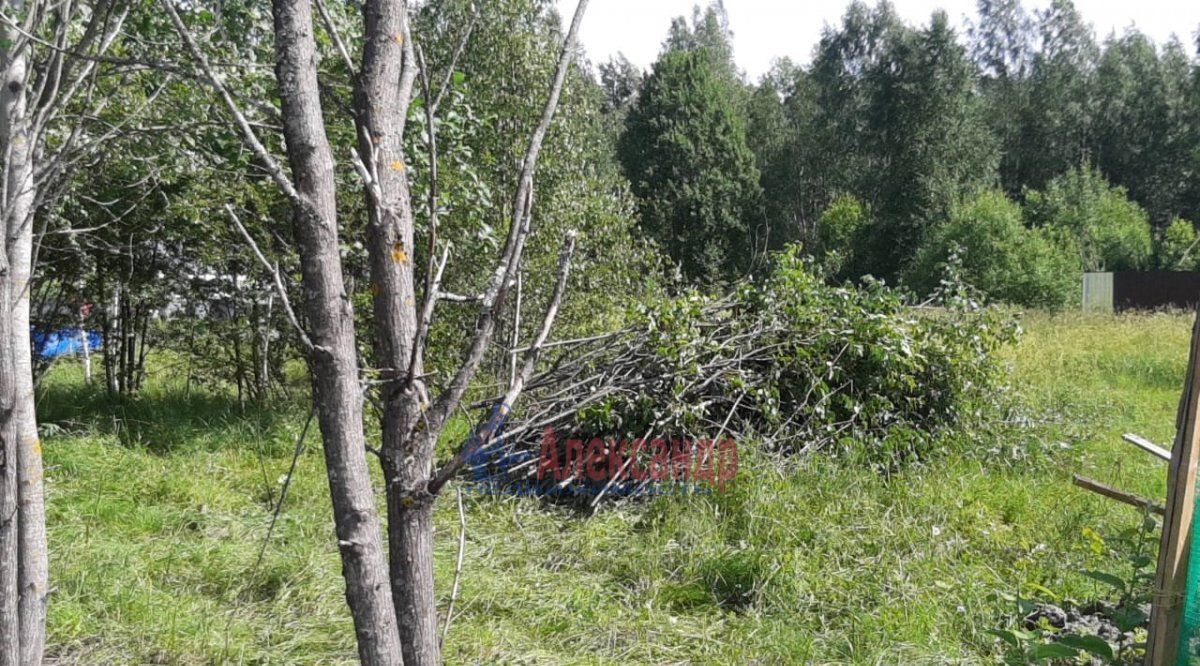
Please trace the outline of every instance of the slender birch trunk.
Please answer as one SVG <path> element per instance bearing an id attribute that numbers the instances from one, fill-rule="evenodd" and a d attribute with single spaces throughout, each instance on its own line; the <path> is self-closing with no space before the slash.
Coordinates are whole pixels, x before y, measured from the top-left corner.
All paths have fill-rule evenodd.
<path id="1" fill-rule="evenodd" d="M 27 164 L 28 142 L 24 135 L 26 59 L 23 53 L 12 54 L 5 52 L 3 61 L 6 66 L 0 92 L 0 147 L 3 151 L 5 170 L 0 209 L 4 237 L 0 244 L 0 666 L 20 664 L 19 565 L 19 498 L 18 473 L 21 432 L 21 415 L 18 406 L 19 385 L 15 360 L 17 350 L 14 344 L 15 321 L 13 316 L 14 272 L 11 264 L 13 227 L 10 223 L 11 214 L 21 207 L 20 187 L 26 179 L 22 165 Z M 10 29 L 3 33 L 4 44 L 13 44 L 17 35 Z"/>
<path id="2" fill-rule="evenodd" d="M 12 321 L 7 312 L 11 298 L 12 289 L 11 276 L 5 251 L 0 251 L 0 311 L 0 363 L 0 666 L 17 666 L 20 662 L 20 624 L 18 608 L 18 520 L 17 453 L 19 434 L 15 402 L 17 389 L 13 362 Z"/>
<path id="3" fill-rule="evenodd" d="M 5 168 L 3 215 L 6 237 L 5 248 L 7 271 L 4 304 L 7 314 L 6 346 L 9 354 L 0 371 L 11 375 L 4 380 L 4 392 L 12 391 L 6 418 L 12 422 L 3 428 L 13 439 L 7 441 L 6 459 L 15 464 L 17 506 L 13 514 L 3 513 L 7 531 L 16 522 L 16 545 L 18 632 L 17 640 L 21 664 L 41 663 L 44 643 L 48 568 L 44 508 L 43 466 L 36 422 L 30 330 L 30 304 L 33 239 L 32 225 L 36 195 L 33 182 L 34 150 L 27 99 L 28 59 L 27 49 L 4 59 L 8 65 L 0 95 L 3 116 L 2 139 Z M 10 575 L 6 570 L 3 574 L 6 585 Z M 16 34 L 6 36 L 11 44 Z"/>
<path id="4" fill-rule="evenodd" d="M 93 381 L 90 344 L 84 318 L 80 317 L 79 321 L 80 331 L 80 341 L 82 358 L 81 360 L 85 385 L 89 387 L 93 386 Z"/>
<path id="5" fill-rule="evenodd" d="M 30 304 L 33 239 L 33 202 L 34 198 L 31 160 L 27 161 L 24 182 L 19 195 L 20 202 L 12 221 L 17 228 L 10 234 L 8 251 L 12 283 L 12 340 L 16 390 L 15 416 L 18 434 L 17 462 L 18 466 L 19 538 L 19 607 L 21 631 L 22 664 L 41 664 L 43 654 L 48 586 L 48 554 L 46 533 L 42 450 L 37 427 L 33 373 L 33 361 L 30 331 Z"/>

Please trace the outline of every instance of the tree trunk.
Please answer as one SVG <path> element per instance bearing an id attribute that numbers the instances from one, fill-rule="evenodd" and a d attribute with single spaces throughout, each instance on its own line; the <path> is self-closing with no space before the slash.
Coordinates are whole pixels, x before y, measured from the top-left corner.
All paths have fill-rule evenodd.
<path id="1" fill-rule="evenodd" d="M 19 440 L 18 420 L 15 407 L 17 388 L 13 361 L 12 320 L 4 311 L 0 317 L 0 666 L 18 666 L 20 651 L 20 623 L 18 609 L 18 531 L 17 444 Z M 0 252 L 0 304 L 0 308 L 7 309 L 12 293 L 11 277 L 5 252 Z"/>
<path id="2" fill-rule="evenodd" d="M 119 311 L 121 283 L 118 281 L 113 284 L 111 293 L 105 298 L 102 312 L 103 322 L 103 359 L 105 367 L 107 391 L 111 399 L 121 396 L 119 368 L 117 361 L 120 355 L 121 343 L 121 331 L 119 325 Z"/>
<path id="3" fill-rule="evenodd" d="M 258 323 L 257 353 L 259 357 L 259 362 L 256 366 L 256 403 L 265 404 L 269 395 L 271 382 L 271 365 L 270 361 L 271 347 L 271 326 L 274 298 L 273 294 L 268 294 L 265 306 L 256 303 L 255 309 L 259 314 L 257 319 Z"/>
<path id="4" fill-rule="evenodd" d="M 313 383 L 313 398 L 323 441 L 339 548 L 342 557 L 347 599 L 353 616 L 360 658 L 364 664 L 402 664 L 399 635 L 367 461 L 363 426 L 363 397 L 359 379 L 351 305 L 344 287 L 337 228 L 333 158 L 324 127 L 318 87 L 311 6 L 308 0 L 274 0 L 277 74 L 287 152 L 299 201 L 294 205 L 293 218 L 300 253 L 306 313 L 314 349 L 310 354 Z"/>
<path id="5" fill-rule="evenodd" d="M 4 531 L 2 588 L 7 596 L 12 573 L 6 570 L 14 546 L 17 583 L 17 634 L 14 638 L 22 664 L 40 664 L 44 645 L 48 563 L 45 528 L 43 470 L 34 403 L 33 364 L 30 334 L 30 301 L 35 191 L 33 181 L 34 148 L 30 132 L 26 93 L 27 51 L 12 57 L 1 91 L 3 112 L 3 147 L 6 152 L 4 216 L 7 274 L 3 301 L 8 327 L 4 334 L 9 357 L 0 364 L 0 373 L 7 374 L 0 392 L 5 393 L 5 445 L 4 498 L 0 502 Z M 10 512 L 7 482 L 15 473 L 16 508 Z M 7 655 L 13 644 L 6 640 L 0 651 Z M 11 546 L 7 542 L 15 526 L 16 543 Z M 1 631 L 9 633 L 13 626 L 5 626 Z M 3 602 L 7 614 L 9 600 Z"/>
<path id="6" fill-rule="evenodd" d="M 79 325 L 80 329 L 81 359 L 84 379 L 86 387 L 91 387 L 93 383 L 90 343 L 84 319 L 81 316 Z"/>
<path id="7" fill-rule="evenodd" d="M 10 237 L 9 255 L 12 286 L 12 339 L 16 389 L 15 412 L 19 442 L 17 453 L 19 491 L 19 568 L 21 640 L 22 664 L 41 664 L 44 641 L 48 583 L 48 556 L 46 535 L 42 454 L 36 419 L 33 364 L 30 331 L 30 298 L 33 240 L 33 200 L 32 167 L 20 196 L 26 200 L 15 208 L 25 220 Z"/>
<path id="8" fill-rule="evenodd" d="M 369 213 L 368 246 L 374 291 L 375 355 L 384 380 L 381 453 L 387 488 L 390 577 L 406 666 L 433 666 L 440 663 L 440 657 L 432 565 L 432 503 L 423 488 L 432 467 L 433 445 L 427 436 L 408 437 L 419 414 L 421 362 L 411 351 L 417 331 L 417 310 L 414 288 L 414 230 L 403 143 L 403 133 L 416 69 L 407 24 L 408 4 L 402 0 L 371 0 L 363 4 L 365 39 L 357 99 L 360 159 L 372 173 L 366 192 Z"/>

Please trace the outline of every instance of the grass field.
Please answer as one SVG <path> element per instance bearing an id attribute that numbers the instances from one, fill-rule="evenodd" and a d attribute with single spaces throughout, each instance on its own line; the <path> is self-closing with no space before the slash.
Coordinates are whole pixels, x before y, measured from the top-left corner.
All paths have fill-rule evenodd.
<path id="1" fill-rule="evenodd" d="M 1021 343 L 1005 353 L 1022 409 L 969 446 L 887 477 L 821 454 L 786 463 L 746 450 L 738 483 L 723 494 L 608 507 L 593 516 L 527 499 L 465 496 L 466 550 L 461 592 L 445 644 L 447 662 L 488 664 L 795 663 L 924 664 L 999 662 L 1001 647 L 986 631 L 1015 621 L 1014 596 L 1083 601 L 1111 596 L 1109 588 L 1077 573 L 1081 568 L 1121 571 L 1120 539 L 1141 525 L 1140 512 L 1081 491 L 1069 483 L 1077 471 L 1149 497 L 1164 497 L 1165 465 L 1119 440 L 1130 430 L 1164 444 L 1172 438 L 1191 318 L 1166 314 L 1122 317 L 1026 315 Z M 311 432 L 279 523 L 256 567 L 275 498 L 307 410 L 297 405 L 242 413 L 226 398 L 197 394 L 187 399 L 165 370 L 138 399 L 115 405 L 81 386 L 77 367 L 63 365 L 46 380 L 39 410 L 45 429 L 53 590 L 50 615 L 51 653 L 62 663 L 351 663 L 354 657 L 317 437 Z M 452 495 L 439 503 L 437 571 L 444 612 L 454 570 L 459 515 Z"/>

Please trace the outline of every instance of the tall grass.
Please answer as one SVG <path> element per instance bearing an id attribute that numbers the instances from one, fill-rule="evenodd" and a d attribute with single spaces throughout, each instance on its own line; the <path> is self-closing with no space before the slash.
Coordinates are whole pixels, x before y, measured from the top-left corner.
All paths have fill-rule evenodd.
<path id="1" fill-rule="evenodd" d="M 1104 317 L 1030 315 L 1021 343 L 1007 354 L 1024 407 L 970 445 L 987 447 L 884 475 L 824 454 L 781 461 L 744 442 L 740 478 L 726 492 L 707 496 L 669 497 L 611 506 L 592 515 L 526 498 L 466 497 L 467 539 L 462 589 L 444 651 L 450 663 L 590 664 L 673 663 L 987 663 L 999 660 L 1000 650 L 984 631 L 1012 619 L 1008 593 L 1086 600 L 1108 594 L 1075 570 L 1104 567 L 1118 556 L 1081 536 L 1085 527 L 1110 536 L 1138 525 L 1139 512 L 1081 492 L 1068 482 L 1075 470 L 1155 498 L 1164 494 L 1165 467 L 1118 439 L 1130 430 L 1160 442 L 1171 440 L 1191 318 L 1179 315 Z M 80 385 L 74 368 L 63 366 L 45 384 L 40 409 L 46 431 L 53 586 L 50 627 L 53 654 L 64 663 L 352 663 L 354 656 L 317 437 L 311 432 L 281 518 L 261 566 L 254 567 L 278 489 L 307 410 L 296 403 L 240 411 L 228 395 L 195 392 L 187 397 L 170 377 L 155 378 L 142 396 L 118 404 Z M 453 500 L 438 503 L 436 568 L 443 611 L 453 577 L 458 517 Z"/>

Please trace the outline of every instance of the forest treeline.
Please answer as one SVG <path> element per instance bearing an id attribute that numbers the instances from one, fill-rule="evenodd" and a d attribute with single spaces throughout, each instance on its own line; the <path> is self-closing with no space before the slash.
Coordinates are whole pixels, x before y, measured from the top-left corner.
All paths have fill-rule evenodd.
<path id="1" fill-rule="evenodd" d="M 889 3 L 851 3 L 840 22 L 827 26 L 807 66 L 783 60 L 753 83 L 736 66 L 726 14 L 718 2 L 670 24 L 658 60 L 645 72 L 621 57 L 572 69 L 544 149 L 523 303 L 537 309 L 548 300 L 558 240 L 567 228 L 581 232 L 576 271 L 559 320 L 566 333 L 585 334 L 600 320 L 616 323 L 625 304 L 689 284 L 710 290 L 767 269 L 769 253 L 798 242 L 834 282 L 871 275 L 923 295 L 935 289 L 953 255 L 964 278 L 995 300 L 1058 308 L 1076 299 L 1081 270 L 1192 269 L 1200 263 L 1194 222 L 1200 218 L 1200 75 L 1191 43 L 1157 44 L 1134 29 L 1100 39 L 1069 0 L 1030 13 L 1016 0 L 981 0 L 967 30 L 956 31 L 942 11 L 920 26 L 906 24 Z M 231 204 L 272 261 L 294 274 L 284 199 L 274 191 L 264 169 L 229 133 L 230 120 L 182 54 L 161 51 L 172 28 L 150 8 L 135 8 L 96 70 L 90 96 L 75 97 L 46 141 L 83 146 L 46 170 L 38 194 L 38 271 L 33 310 L 43 326 L 78 324 L 74 304 L 91 304 L 113 316 L 100 318 L 109 389 L 136 391 L 143 373 L 148 320 L 158 312 L 197 314 L 214 335 L 197 335 L 190 319 L 166 340 L 188 351 L 188 375 L 200 381 L 235 378 L 248 400 L 263 392 L 286 347 L 266 339 L 285 314 L 265 297 L 272 288 L 222 207 Z M 419 227 L 437 210 L 442 238 L 453 239 L 456 261 L 474 265 L 490 254 L 506 232 L 505 203 L 523 147 L 520 138 L 539 118 L 533 90 L 550 76 L 563 23 L 549 0 L 499 0 L 474 7 L 460 0 L 425 2 L 415 16 L 437 106 L 437 189 L 431 193 L 428 136 L 420 131 L 405 135 L 413 199 L 434 203 L 414 209 Z M 227 2 L 184 16 L 206 35 L 206 46 L 255 127 L 278 128 L 270 13 L 253 3 Z M 368 326 L 369 285 L 358 197 L 338 199 L 351 297 Z M 353 108 L 352 76 L 333 43 L 321 32 L 322 94 L 336 110 Z M 452 341 L 471 320 L 463 307 L 443 311 L 430 336 Z M 478 291 L 486 276 L 478 271 L 448 274 L 446 289 L 460 296 Z M 334 145 L 353 146 L 354 126 L 331 116 L 328 128 Z M 359 18 L 347 7 L 331 7 L 329 19 L 350 29 Z M 499 325 L 521 327 L 527 336 L 536 322 L 513 319 Z M 423 123 L 421 93 L 408 113 Z M 333 156 L 355 177 L 345 152 Z"/>
<path id="2" fill-rule="evenodd" d="M 1081 270 L 1192 269 L 1197 265 L 1195 221 L 1200 218 L 1200 75 L 1190 46 L 1175 39 L 1159 45 L 1133 28 L 1100 39 L 1070 0 L 1056 0 L 1043 10 L 1027 11 L 1018 0 L 980 0 L 966 30 L 957 33 L 945 12 L 936 12 L 921 26 L 906 24 L 889 2 L 850 4 L 840 22 L 826 27 L 808 66 L 780 59 L 757 84 L 740 75 L 731 51 L 730 26 L 720 2 L 673 22 L 659 58 L 645 76 L 620 56 L 599 67 L 608 112 L 620 117 L 619 157 L 638 203 L 641 224 L 691 280 L 711 283 L 746 274 L 764 251 L 799 241 L 840 279 L 872 275 L 925 293 L 937 285 L 942 267 L 953 253 L 962 261 L 965 277 L 994 298 L 1034 306 L 1060 306 L 1075 299 Z"/>

